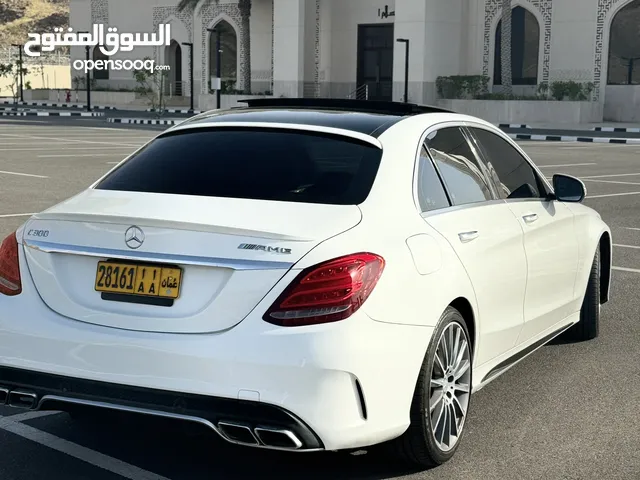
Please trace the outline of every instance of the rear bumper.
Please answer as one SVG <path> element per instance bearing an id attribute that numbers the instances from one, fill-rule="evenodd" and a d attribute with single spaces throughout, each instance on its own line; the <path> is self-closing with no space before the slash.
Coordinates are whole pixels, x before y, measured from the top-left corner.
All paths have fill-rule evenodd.
<path id="1" fill-rule="evenodd" d="M 289 428 L 301 440 L 303 449 L 323 448 L 329 450 L 364 447 L 399 436 L 409 426 L 409 412 L 417 377 L 433 328 L 390 324 L 372 320 L 360 311 L 347 320 L 330 324 L 299 328 L 284 328 L 266 324 L 256 311 L 231 330 L 209 334 L 169 334 L 122 330 L 85 323 L 57 315 L 42 302 L 28 274 L 23 274 L 23 293 L 15 297 L 0 297 L 0 387 L 34 391 L 41 408 L 51 408 L 41 398 L 51 395 L 106 404 L 109 408 L 140 409 L 146 413 L 190 417 L 192 421 L 219 422 L 223 415 L 230 415 L 229 420 L 248 423 L 252 428 L 260 422 Z"/>
<path id="2" fill-rule="evenodd" d="M 170 418 L 198 423 L 211 429 L 229 442 L 273 449 L 300 451 L 322 450 L 324 446 L 321 440 L 303 421 L 283 408 L 262 403 L 120 385 L 4 367 L 0 367 L 0 404 L 7 404 L 16 407 L 37 410 L 66 410 L 81 407 L 103 408 Z"/>

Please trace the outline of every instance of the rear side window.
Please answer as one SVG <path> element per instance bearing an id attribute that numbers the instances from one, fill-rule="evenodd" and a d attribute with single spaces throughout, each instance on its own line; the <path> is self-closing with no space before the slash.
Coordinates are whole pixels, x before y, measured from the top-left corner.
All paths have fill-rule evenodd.
<path id="1" fill-rule="evenodd" d="M 222 128 L 173 133 L 156 139 L 105 178 L 97 185 L 96 189 L 171 194 L 344 205 L 362 203 L 369 194 L 380 164 L 382 151 L 374 146 L 344 137 L 286 130 Z"/>
<path id="2" fill-rule="evenodd" d="M 458 127 L 440 129 L 430 135 L 426 143 L 439 171 L 443 178 L 452 200 L 455 205 L 459 205 L 482 202 L 492 200 L 492 195 L 486 178 L 479 164 L 466 139 Z"/>

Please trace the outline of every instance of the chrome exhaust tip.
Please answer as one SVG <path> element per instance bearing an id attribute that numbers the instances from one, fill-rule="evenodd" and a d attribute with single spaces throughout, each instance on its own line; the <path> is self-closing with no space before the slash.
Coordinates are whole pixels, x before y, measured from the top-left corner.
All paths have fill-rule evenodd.
<path id="1" fill-rule="evenodd" d="M 8 393 L 8 405 L 15 408 L 32 409 L 36 407 L 37 401 L 37 396 L 35 393 L 18 390 L 15 390 Z"/>
<path id="2" fill-rule="evenodd" d="M 4 388 L 0 387 L 0 405 L 4 405 L 6 402 L 9 394 L 9 390 L 6 388 Z"/>
<path id="3" fill-rule="evenodd" d="M 254 429 L 255 435 L 263 445 L 274 448 L 290 450 L 299 450 L 303 445 L 299 438 L 294 433 L 288 430 L 264 427 L 258 427 Z"/>
<path id="4" fill-rule="evenodd" d="M 230 442 L 240 444 L 257 446 L 260 442 L 253 433 L 250 427 L 240 424 L 228 422 L 219 422 L 217 426 L 221 434 Z"/>

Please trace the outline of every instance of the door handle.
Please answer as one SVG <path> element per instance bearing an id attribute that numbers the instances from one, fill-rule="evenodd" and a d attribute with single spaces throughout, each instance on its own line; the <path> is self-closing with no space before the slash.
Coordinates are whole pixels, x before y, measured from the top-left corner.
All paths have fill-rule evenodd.
<path id="1" fill-rule="evenodd" d="M 531 214 L 523 216 L 523 221 L 524 219 L 525 223 L 530 224 L 538 220 L 538 215 L 536 214 Z"/>
<path id="2" fill-rule="evenodd" d="M 467 243 L 472 241 L 478 238 L 479 236 L 479 232 L 475 231 L 472 231 L 468 232 L 458 233 L 459 238 L 462 243 Z"/>

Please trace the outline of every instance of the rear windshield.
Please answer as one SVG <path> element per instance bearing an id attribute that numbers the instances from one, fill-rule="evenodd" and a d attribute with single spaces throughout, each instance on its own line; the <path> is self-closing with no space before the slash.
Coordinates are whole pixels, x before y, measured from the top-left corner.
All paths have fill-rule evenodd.
<path id="1" fill-rule="evenodd" d="M 382 151 L 374 146 L 344 137 L 285 130 L 222 128 L 173 133 L 156 139 L 97 184 L 97 189 L 201 196 L 347 205 L 362 203 L 368 196 L 379 167 Z"/>

